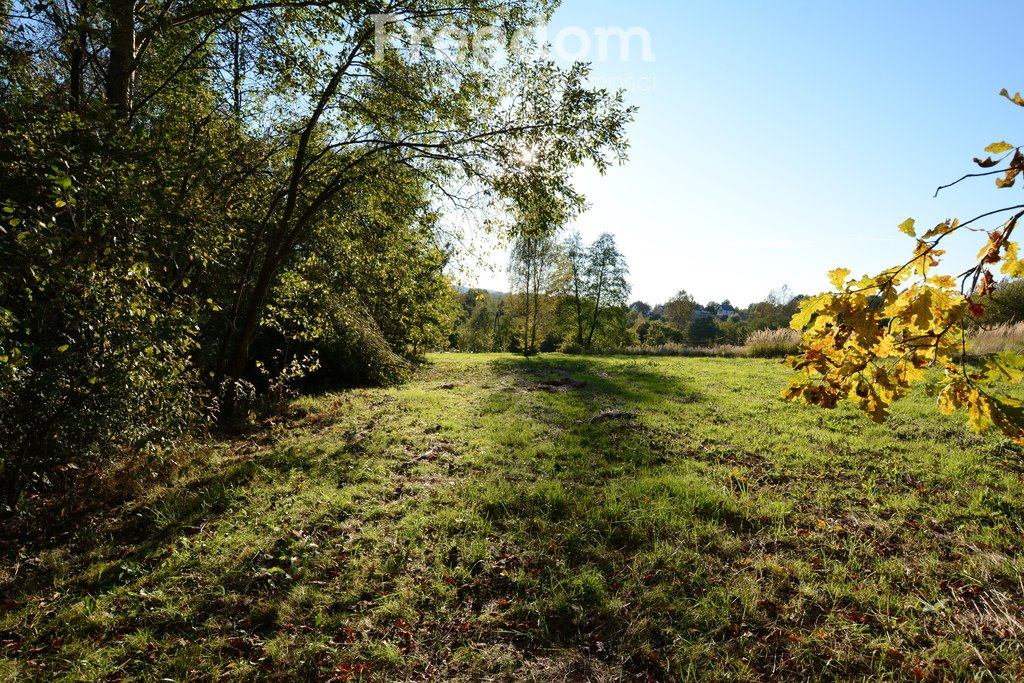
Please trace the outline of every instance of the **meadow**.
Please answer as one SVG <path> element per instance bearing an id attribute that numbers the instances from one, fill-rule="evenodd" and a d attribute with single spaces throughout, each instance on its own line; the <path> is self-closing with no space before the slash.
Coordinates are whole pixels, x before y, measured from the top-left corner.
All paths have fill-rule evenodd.
<path id="1" fill-rule="evenodd" d="M 0 531 L 0 680 L 610 681 L 1013 680 L 1024 677 L 1023 451 L 1000 437 L 971 435 L 960 417 L 942 417 L 923 393 L 901 404 L 885 426 L 872 423 L 850 406 L 827 412 L 779 401 L 788 371 L 772 359 L 463 355 L 433 355 L 412 381 L 395 389 L 358 390 L 296 400 L 284 417 L 266 421 L 248 435 L 153 457 L 140 471 L 105 473 L 101 497 Z"/>

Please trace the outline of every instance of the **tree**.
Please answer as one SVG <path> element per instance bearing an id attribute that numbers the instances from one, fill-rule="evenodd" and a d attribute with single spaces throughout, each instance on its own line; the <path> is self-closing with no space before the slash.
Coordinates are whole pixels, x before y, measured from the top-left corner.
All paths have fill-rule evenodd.
<path id="1" fill-rule="evenodd" d="M 788 327 L 791 320 L 798 310 L 800 302 L 804 297 L 796 296 L 788 286 L 784 285 L 771 291 L 764 301 L 752 304 L 747 310 L 750 328 L 754 330 L 765 329 L 774 329 Z"/>
<path id="2" fill-rule="evenodd" d="M 991 293 L 980 301 L 985 310 L 980 322 L 984 326 L 1019 323 L 1024 322 L 1024 280 L 1004 280 Z"/>
<path id="3" fill-rule="evenodd" d="M 685 330 L 687 326 L 693 320 L 696 303 L 692 297 L 684 290 L 680 290 L 677 294 L 672 297 L 664 306 L 662 314 L 663 318 L 672 325 L 681 330 Z"/>
<path id="4" fill-rule="evenodd" d="M 587 302 L 589 284 L 587 277 L 589 264 L 587 251 L 583 244 L 581 235 L 577 230 L 568 238 L 563 246 L 564 261 L 568 271 L 562 278 L 564 291 L 572 309 L 576 344 L 581 348 L 584 346 L 584 334 L 586 314 L 585 309 Z"/>
<path id="5" fill-rule="evenodd" d="M 685 335 L 683 331 L 660 320 L 654 320 L 649 323 L 644 336 L 644 344 L 651 346 L 660 346 L 672 343 L 682 344 L 685 340 Z"/>
<path id="6" fill-rule="evenodd" d="M 653 310 L 651 306 L 645 302 L 637 300 L 629 305 L 630 310 L 645 318 L 650 316 Z"/>
<path id="7" fill-rule="evenodd" d="M 499 302 L 495 302 L 490 294 L 482 290 L 472 289 L 463 295 L 464 318 L 459 326 L 457 347 L 463 351 L 482 352 L 495 350 L 498 334 L 498 329 L 495 324 L 495 319 L 498 314 Z"/>
<path id="8" fill-rule="evenodd" d="M 365 3 L 302 0 L 149 4 L 126 0 L 85 3 L 43 3 L 9 0 L 0 14 L 0 369 L 0 479 L 4 502 L 13 507 L 30 476 L 43 483 L 63 465 L 145 445 L 170 444 L 205 418 L 221 385 L 226 387 L 220 414 L 230 414 L 236 386 L 260 378 L 259 365 L 305 346 L 399 360 L 431 345 L 451 308 L 442 268 L 452 253 L 439 216 L 448 210 L 487 211 L 496 229 L 508 230 L 527 209 L 539 216 L 583 205 L 571 184 L 572 168 L 588 160 L 602 170 L 625 154 L 624 127 L 632 115 L 620 95 L 589 88 L 584 66 L 561 67 L 520 50 L 498 58 L 498 46 L 469 50 L 437 40 L 414 45 L 399 35 L 378 45 L 378 36 L 405 22 L 429 34 L 453 26 L 483 35 L 494 24 L 512 34 L 550 16 L 551 4 L 534 0 L 390 2 L 382 25 Z"/>
<path id="9" fill-rule="evenodd" d="M 317 223 L 337 205 L 353 201 L 365 179 L 386 177 L 391 168 L 410 167 L 440 196 L 461 205 L 478 196 L 518 214 L 558 203 L 580 204 L 569 183 L 571 167 L 587 159 L 604 168 L 607 164 L 606 151 L 619 155 L 619 127 L 630 114 L 614 99 L 585 88 L 586 69 L 578 66 L 564 71 L 550 63 L 527 60 L 512 53 L 501 67 L 486 59 L 463 60 L 440 48 L 409 50 L 400 45 L 375 56 L 370 26 L 361 12 L 331 18 L 338 28 L 334 39 L 344 45 L 335 69 L 324 78 L 314 71 L 305 76 L 310 88 L 301 101 L 309 102 L 302 117 L 289 126 L 301 131 L 281 158 L 285 172 L 252 251 L 232 309 L 239 311 L 224 342 L 227 361 L 222 373 L 230 379 L 244 375 L 249 364 L 249 349 L 258 331 L 260 314 L 274 278 Z M 536 9 L 473 2 L 456 9 L 429 3 L 394 9 L 391 16 L 439 31 L 456 21 L 479 27 L 499 14 L 512 32 L 537 18 Z M 455 186 L 483 188 L 483 192 L 460 196 L 449 188 Z M 321 62 L 330 61 L 338 45 L 325 43 Z"/>
<path id="10" fill-rule="evenodd" d="M 584 344 L 587 349 L 592 348 L 595 333 L 608 311 L 625 307 L 630 291 L 630 287 L 627 280 L 628 268 L 624 257 L 618 250 L 613 236 L 609 233 L 602 233 L 588 250 L 588 266 L 586 276 L 588 285 L 586 289 L 592 303 L 587 328 L 587 334 Z"/>
<path id="11" fill-rule="evenodd" d="M 575 233 L 563 246 L 567 271 L 565 275 L 563 289 L 572 307 L 576 342 L 581 348 L 592 349 L 595 335 L 617 309 L 625 309 L 630 290 L 627 278 L 629 270 L 624 257 L 618 250 L 613 236 L 608 233 L 602 233 L 593 244 L 584 248 L 579 234 Z M 624 326 L 624 318 L 620 323 Z"/>
<path id="12" fill-rule="evenodd" d="M 686 329 L 686 335 L 690 344 L 697 346 L 711 345 L 715 342 L 719 334 L 719 330 L 717 318 L 713 317 L 698 317 L 691 322 Z"/>
<path id="13" fill-rule="evenodd" d="M 549 295 L 552 289 L 557 265 L 557 245 L 550 231 L 533 235 L 526 233 L 517 238 L 512 249 L 509 268 L 510 284 L 513 293 L 517 316 L 521 320 L 519 335 L 521 342 L 520 351 L 527 356 L 534 355 L 540 351 L 540 343 L 545 337 L 552 305 Z"/>
<path id="14" fill-rule="evenodd" d="M 1009 277 L 1024 277 L 1024 263 L 1013 235 L 1024 214 L 1024 205 L 1014 205 L 989 212 L 962 223 L 952 218 L 919 235 L 914 219 L 908 219 L 898 228 L 915 242 L 912 258 L 875 276 L 851 278 L 849 269 L 832 270 L 830 278 L 837 291 L 805 300 L 791 325 L 805 334 L 802 354 L 789 359 L 789 364 L 802 374 L 782 394 L 789 399 L 833 409 L 842 399 L 855 403 L 875 421 L 885 421 L 893 402 L 906 396 L 913 385 L 927 381 L 929 368 L 940 367 L 945 373 L 929 383 L 929 389 L 937 398 L 939 411 L 948 414 L 965 409 L 970 428 L 981 433 L 996 429 L 1024 445 L 1024 401 L 999 394 L 999 384 L 1024 380 L 1024 358 L 1015 354 L 998 354 L 969 361 L 970 351 L 967 330 L 985 314 L 984 300 L 999 289 L 993 269 Z M 976 264 L 957 278 L 936 272 L 944 251 L 938 248 L 949 236 L 977 228 L 985 219 L 1008 214 L 1009 219 L 989 232 Z M 974 160 L 985 171 L 964 176 L 956 184 L 971 177 L 995 175 L 997 188 L 1011 188 L 1024 171 L 1024 151 L 1004 141 L 987 146 L 988 158 Z M 1000 93 L 1015 104 L 1024 108 L 1024 97 Z"/>

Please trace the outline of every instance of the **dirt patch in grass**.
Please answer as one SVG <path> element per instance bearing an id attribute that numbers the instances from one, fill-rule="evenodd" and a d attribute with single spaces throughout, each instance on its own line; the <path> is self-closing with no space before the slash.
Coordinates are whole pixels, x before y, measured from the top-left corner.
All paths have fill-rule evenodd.
<path id="1" fill-rule="evenodd" d="M 585 388 L 587 385 L 586 381 L 576 380 L 566 376 L 560 378 L 540 381 L 528 384 L 522 387 L 517 387 L 518 390 L 527 392 L 538 391 L 553 393 L 566 392 Z"/>

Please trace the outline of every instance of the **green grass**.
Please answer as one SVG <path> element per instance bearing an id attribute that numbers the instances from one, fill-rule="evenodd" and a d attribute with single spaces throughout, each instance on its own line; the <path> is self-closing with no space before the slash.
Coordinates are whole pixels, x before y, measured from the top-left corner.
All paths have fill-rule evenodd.
<path id="1" fill-rule="evenodd" d="M 7 529 L 0 573 L 0 681 L 25 680 L 643 681 L 878 680 L 1014 680 L 1024 675 L 1023 495 L 1021 450 L 1000 439 L 967 434 L 959 419 L 938 416 L 929 398 L 913 397 L 883 427 L 871 423 L 849 406 L 830 413 L 783 403 L 776 398 L 788 375 L 776 362 L 742 359 L 541 357 L 444 355 L 403 388 L 342 393 L 296 401 L 289 417 L 248 438 L 174 455 L 139 471 L 148 483 L 123 493 L 116 508 L 86 508 L 49 521 L 47 535 Z"/>

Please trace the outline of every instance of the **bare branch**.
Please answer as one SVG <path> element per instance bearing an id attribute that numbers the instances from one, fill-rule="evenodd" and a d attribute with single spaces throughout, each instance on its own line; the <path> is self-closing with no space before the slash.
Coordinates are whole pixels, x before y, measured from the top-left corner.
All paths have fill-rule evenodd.
<path id="1" fill-rule="evenodd" d="M 992 176 L 993 175 L 998 175 L 1006 173 L 1006 169 L 995 170 L 986 172 L 969 174 L 965 175 L 956 181 L 946 185 L 941 186 L 934 192 L 936 193 L 932 196 L 936 198 L 941 191 L 955 186 L 968 179 Z"/>

